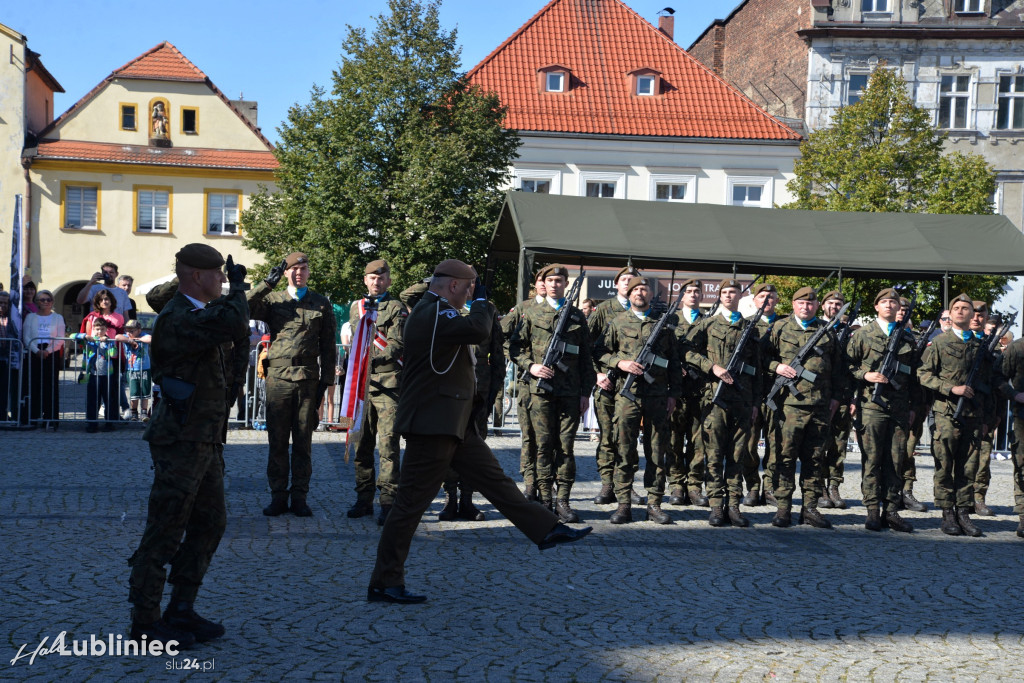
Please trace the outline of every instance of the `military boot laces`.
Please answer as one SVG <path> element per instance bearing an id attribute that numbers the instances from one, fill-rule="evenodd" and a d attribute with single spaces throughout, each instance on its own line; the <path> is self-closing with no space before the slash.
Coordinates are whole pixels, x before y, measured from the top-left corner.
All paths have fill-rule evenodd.
<path id="1" fill-rule="evenodd" d="M 657 524 L 666 525 L 674 523 L 669 515 L 669 514 L 663 511 L 660 503 L 656 503 L 652 504 L 648 504 L 646 508 L 646 519 Z"/>
<path id="2" fill-rule="evenodd" d="M 461 519 L 469 521 L 484 521 L 486 518 L 483 512 L 476 508 L 472 501 L 472 490 L 468 489 L 461 489 L 460 495 L 460 499 L 457 516 Z"/>
<path id="3" fill-rule="evenodd" d="M 670 505 L 679 506 L 685 505 L 687 499 L 682 488 L 680 487 L 675 487 L 671 489 L 670 494 L 666 502 Z"/>
<path id="4" fill-rule="evenodd" d="M 801 508 L 800 519 L 800 524 L 806 524 L 816 528 L 827 529 L 832 528 L 831 523 L 814 507 L 805 507 Z"/>
<path id="5" fill-rule="evenodd" d="M 727 512 L 730 524 L 734 526 L 743 528 L 749 526 L 749 522 L 742 514 L 738 505 L 729 505 Z"/>
<path id="6" fill-rule="evenodd" d="M 942 520 L 940 528 L 943 533 L 953 536 L 960 536 L 964 533 L 957 521 L 955 511 L 951 508 L 944 508 L 942 511 Z"/>
<path id="7" fill-rule="evenodd" d="M 882 521 L 880 515 L 878 506 L 869 506 L 867 512 L 867 518 L 865 522 L 865 529 L 878 532 L 882 530 Z"/>
<path id="8" fill-rule="evenodd" d="M 631 503 L 619 503 L 616 510 L 609 518 L 610 524 L 624 524 L 632 522 L 631 507 Z"/>
<path id="9" fill-rule="evenodd" d="M 149 641 L 155 641 L 166 645 L 172 641 L 177 642 L 177 649 L 184 650 L 193 647 L 196 642 L 196 637 L 191 633 L 185 630 L 173 627 L 167 624 L 163 618 L 148 624 L 131 623 L 130 640 L 141 642 L 144 636 Z"/>
<path id="10" fill-rule="evenodd" d="M 893 530 L 898 532 L 909 533 L 913 532 L 913 526 L 901 518 L 898 511 L 893 511 L 885 513 L 885 521 L 888 527 Z"/>
<path id="11" fill-rule="evenodd" d="M 458 506 L 457 495 L 454 488 L 450 490 L 445 489 L 445 503 L 438 515 L 438 520 L 447 522 L 455 520 L 458 511 Z"/>
<path id="12" fill-rule="evenodd" d="M 722 505 L 718 505 L 716 506 L 711 506 L 711 511 L 709 515 L 708 524 L 713 527 L 723 527 L 729 525 Z"/>
<path id="13" fill-rule="evenodd" d="M 791 507 L 787 505 L 781 505 L 778 509 L 771 522 L 772 525 L 779 528 L 786 528 L 791 526 L 792 522 Z"/>
<path id="14" fill-rule="evenodd" d="M 847 509 L 847 505 L 840 492 L 838 484 L 831 484 L 828 488 L 828 496 L 832 503 L 834 508 L 839 509 Z"/>
<path id="15" fill-rule="evenodd" d="M 168 606 L 163 615 L 164 621 L 171 627 L 188 632 L 194 636 L 196 642 L 205 642 L 224 635 L 225 629 L 222 625 L 203 618 L 195 612 L 191 603 L 183 601 L 172 601 Z"/>
<path id="16" fill-rule="evenodd" d="M 965 535 L 973 537 L 978 537 L 982 536 L 982 532 L 972 521 L 969 514 L 970 508 L 964 507 L 956 508 L 956 520 Z"/>
<path id="17" fill-rule="evenodd" d="M 563 523 L 575 523 L 581 521 L 577 513 L 571 509 L 570 504 L 568 500 L 559 499 L 556 504 L 555 511 L 559 519 Z"/>
<path id="18" fill-rule="evenodd" d="M 602 484 L 602 487 L 599 493 L 594 499 L 594 503 L 597 504 L 602 505 L 615 503 L 616 501 L 611 484 Z"/>

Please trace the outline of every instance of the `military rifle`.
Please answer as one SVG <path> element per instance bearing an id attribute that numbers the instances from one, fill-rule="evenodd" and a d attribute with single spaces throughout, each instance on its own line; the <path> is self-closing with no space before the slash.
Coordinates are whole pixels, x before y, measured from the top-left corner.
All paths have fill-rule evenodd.
<path id="1" fill-rule="evenodd" d="M 680 305 L 684 293 L 681 289 L 677 297 L 657 322 L 634 361 L 644 367 L 644 372 L 642 376 L 648 384 L 653 383 L 654 379 L 646 370 L 652 365 L 667 368 L 668 360 L 657 356 L 653 350 L 667 324 L 669 317 L 673 315 Z M 636 397 L 630 390 L 639 376 L 629 373 L 619 394 L 636 404 Z"/>
<path id="2" fill-rule="evenodd" d="M 881 373 L 895 390 L 901 390 L 901 385 L 896 381 L 898 374 L 902 373 L 910 377 L 913 370 L 910 366 L 899 362 L 899 350 L 904 338 L 907 323 L 912 320 L 912 316 L 916 305 L 916 290 L 909 303 L 906 315 L 895 326 L 888 338 L 886 349 L 877 372 Z M 888 412 L 891 404 L 882 395 L 885 389 L 886 383 L 876 383 L 872 392 L 871 401 Z"/>
<path id="3" fill-rule="evenodd" d="M 914 356 L 915 362 L 919 362 L 925 349 L 928 345 L 930 339 L 933 333 L 939 324 L 939 319 L 935 318 L 930 323 L 926 330 L 917 337 L 915 344 L 915 349 Z"/>
<path id="4" fill-rule="evenodd" d="M 757 323 L 763 315 L 769 301 L 767 296 L 754 316 L 748 319 L 741 335 L 730 357 L 725 369 L 736 381 L 740 374 L 756 375 L 757 369 L 743 361 L 743 356 L 756 328 Z M 726 383 L 721 379 L 712 397 L 712 403 L 725 410 L 727 407 L 721 397 L 721 393 Z"/>
<path id="5" fill-rule="evenodd" d="M 848 344 L 853 331 L 853 325 L 859 314 L 861 306 L 861 300 L 857 300 L 854 304 L 853 308 L 848 317 L 848 322 L 842 324 L 842 328 L 837 335 L 837 342 L 840 348 L 845 349 Z"/>
<path id="6" fill-rule="evenodd" d="M 978 380 L 983 360 L 987 357 L 991 359 L 995 358 L 996 352 L 1000 339 L 1007 333 L 1014 323 L 1017 313 L 1016 309 L 1011 309 L 1010 315 L 997 330 L 994 330 L 993 334 L 982 338 L 981 347 L 975 355 L 971 369 L 965 384 L 975 390 L 987 393 L 991 388 L 979 385 Z M 965 401 L 970 400 L 973 407 L 977 405 L 976 397 L 969 399 L 965 396 L 960 396 L 952 417 L 953 421 L 959 423 L 966 405 Z"/>
<path id="7" fill-rule="evenodd" d="M 836 275 L 837 271 L 833 270 L 814 291 L 815 293 L 815 300 L 819 299 L 821 291 L 825 286 Z"/>
<path id="8" fill-rule="evenodd" d="M 779 410 L 774 398 L 784 387 L 788 388 L 791 395 L 798 399 L 802 399 L 803 395 L 797 388 L 797 384 L 801 378 L 813 383 L 818 376 L 805 368 L 805 364 L 812 354 L 820 356 L 824 351 L 816 344 L 828 333 L 849 307 L 850 303 L 846 303 L 826 324 L 819 327 L 811 337 L 798 351 L 793 361 L 787 364 L 798 373 L 792 378 L 778 376 L 766 397 L 765 402 L 768 408 L 773 411 Z"/>
<path id="9" fill-rule="evenodd" d="M 552 369 L 566 372 L 570 369 L 562 360 L 566 353 L 579 354 L 579 346 L 565 342 L 564 338 L 570 317 L 570 312 L 577 302 L 585 273 L 582 267 L 579 275 L 566 295 L 564 304 L 556 314 L 554 329 L 553 333 L 545 351 L 541 364 Z M 550 392 L 554 391 L 554 386 L 547 378 L 537 378 L 537 387 L 543 391 Z"/>

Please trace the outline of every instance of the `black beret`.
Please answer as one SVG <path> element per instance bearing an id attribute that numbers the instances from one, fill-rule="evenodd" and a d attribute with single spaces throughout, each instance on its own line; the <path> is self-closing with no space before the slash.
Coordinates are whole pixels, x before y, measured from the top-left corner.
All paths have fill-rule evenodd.
<path id="1" fill-rule="evenodd" d="M 176 260 L 184 265 L 199 269 L 213 269 L 222 267 L 226 262 L 218 250 L 208 245 L 200 243 L 190 243 L 180 249 L 175 256 Z"/>

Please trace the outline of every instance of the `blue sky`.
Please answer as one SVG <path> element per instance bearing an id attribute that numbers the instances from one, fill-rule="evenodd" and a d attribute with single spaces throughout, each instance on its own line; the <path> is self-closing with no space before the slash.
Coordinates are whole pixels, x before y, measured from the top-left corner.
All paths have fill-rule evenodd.
<path id="1" fill-rule="evenodd" d="M 267 137 L 276 142 L 276 129 L 293 103 L 306 102 L 313 84 L 326 85 L 339 59 L 347 25 L 362 26 L 372 31 L 374 17 L 387 11 L 387 0 L 247 0 L 219 0 L 146 3 L 117 0 L 54 0 L 44 3 L 8 3 L 0 12 L 0 22 L 27 36 L 29 48 L 41 54 L 43 63 L 68 92 L 56 96 L 54 113 L 58 116 L 114 70 L 164 40 L 170 41 L 211 78 L 230 99 L 243 95 L 259 102 L 259 123 Z M 546 0 L 523 0 L 514 3 L 485 0 L 445 0 L 440 8 L 444 28 L 457 28 L 464 69 L 470 69 L 546 4 Z M 625 0 L 628 5 L 653 24 L 659 11 L 667 5 L 676 9 L 676 42 L 687 48 L 713 19 L 725 17 L 741 0 Z"/>

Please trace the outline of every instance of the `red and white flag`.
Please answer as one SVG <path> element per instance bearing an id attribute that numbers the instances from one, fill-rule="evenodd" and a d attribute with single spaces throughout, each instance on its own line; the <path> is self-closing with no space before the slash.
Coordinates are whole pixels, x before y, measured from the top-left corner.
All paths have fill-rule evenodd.
<path id="1" fill-rule="evenodd" d="M 375 323 L 378 311 L 375 307 L 367 310 L 362 299 L 358 305 L 360 316 L 353 332 L 341 405 L 341 417 L 353 420 L 346 436 L 345 461 L 348 462 L 350 444 L 357 441 L 362 428 L 364 406 L 369 382 L 371 347 L 377 336 Z"/>

